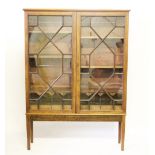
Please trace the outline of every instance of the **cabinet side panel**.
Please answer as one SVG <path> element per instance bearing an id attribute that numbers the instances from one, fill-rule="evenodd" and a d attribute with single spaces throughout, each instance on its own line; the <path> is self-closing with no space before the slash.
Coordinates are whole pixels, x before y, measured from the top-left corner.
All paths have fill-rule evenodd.
<path id="1" fill-rule="evenodd" d="M 129 19 L 129 15 L 130 14 L 126 13 L 125 20 L 125 32 L 124 47 L 124 63 L 123 61 L 124 67 L 124 75 L 123 88 L 124 86 L 123 92 L 124 90 L 123 95 L 123 103 L 122 108 L 125 113 L 126 111 L 126 107 L 127 93 L 127 76 L 128 62 L 128 31 Z"/>
<path id="2" fill-rule="evenodd" d="M 25 21 L 25 81 L 26 95 L 26 112 L 30 111 L 29 110 L 29 66 L 28 51 L 28 16 L 27 12 L 24 13 Z"/>

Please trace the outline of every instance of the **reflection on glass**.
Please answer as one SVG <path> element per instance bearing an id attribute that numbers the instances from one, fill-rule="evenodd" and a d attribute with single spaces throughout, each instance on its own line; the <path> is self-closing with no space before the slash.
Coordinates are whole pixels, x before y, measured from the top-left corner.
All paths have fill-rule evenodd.
<path id="1" fill-rule="evenodd" d="M 124 28 L 125 22 L 124 17 L 105 17 L 107 16 L 101 17 L 88 17 L 83 16 L 81 19 L 81 74 L 80 72 L 81 79 L 80 86 L 81 90 L 80 98 L 81 106 L 81 110 L 102 110 L 100 111 L 109 110 L 113 110 L 121 108 L 123 91 L 123 59 L 124 37 Z"/>
<path id="2" fill-rule="evenodd" d="M 70 27 L 63 27 L 57 34 L 53 39 L 52 41 L 58 49 L 58 50 L 63 51 L 63 54 L 71 54 L 72 50 L 71 48 L 73 48 L 70 46 L 72 45 L 71 42 L 72 35 L 71 37 L 72 33 L 72 28 Z"/>
<path id="3" fill-rule="evenodd" d="M 29 23 L 29 53 L 30 87 L 30 99 L 31 109 L 52 110 L 71 110 L 72 98 L 72 91 L 71 87 L 72 83 L 72 75 L 71 77 L 72 71 L 72 40 L 72 16 L 29 16 L 28 25 Z"/>
<path id="4" fill-rule="evenodd" d="M 42 33 L 38 27 L 29 27 L 29 54 L 38 54 L 41 50 L 48 42 L 49 41 L 47 37 Z"/>

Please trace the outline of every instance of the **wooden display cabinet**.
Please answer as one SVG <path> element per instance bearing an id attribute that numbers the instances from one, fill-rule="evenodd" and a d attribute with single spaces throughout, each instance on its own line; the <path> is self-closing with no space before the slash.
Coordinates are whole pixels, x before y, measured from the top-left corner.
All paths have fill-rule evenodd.
<path id="1" fill-rule="evenodd" d="M 127 61 L 128 39 L 128 10 L 61 10 L 39 9 L 24 9 L 25 15 L 25 58 L 26 70 L 26 111 L 27 133 L 27 149 L 30 149 L 30 143 L 33 142 L 33 121 L 113 121 L 118 122 L 118 142 L 121 143 L 121 149 L 124 150 L 125 121 L 126 111 L 127 72 Z"/>

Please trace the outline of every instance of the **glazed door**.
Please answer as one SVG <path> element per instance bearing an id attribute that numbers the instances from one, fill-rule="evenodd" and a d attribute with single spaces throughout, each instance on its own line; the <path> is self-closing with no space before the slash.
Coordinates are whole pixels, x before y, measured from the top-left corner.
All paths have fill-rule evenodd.
<path id="1" fill-rule="evenodd" d="M 28 59 L 29 65 L 28 69 L 29 79 L 29 104 L 30 110 L 44 110 L 52 112 L 75 112 L 75 87 L 74 83 L 75 69 L 75 64 L 73 63 L 75 60 L 75 50 L 74 52 L 75 46 L 75 30 L 74 21 L 76 20 L 72 12 L 38 12 L 34 12 L 27 15 L 28 37 Z"/>
<path id="2" fill-rule="evenodd" d="M 125 15 L 122 13 L 110 13 L 106 12 L 102 13 L 97 12 L 93 13 L 86 12 L 82 12 L 77 15 L 77 61 L 77 78 L 78 85 L 77 88 L 77 112 L 91 112 L 118 111 L 122 111 L 123 106 L 125 97 L 123 91 L 125 91 L 124 88 L 125 81 L 124 74 L 126 74 L 126 65 L 125 67 L 126 58 L 124 57 L 125 49 L 124 50 L 125 44 Z"/>

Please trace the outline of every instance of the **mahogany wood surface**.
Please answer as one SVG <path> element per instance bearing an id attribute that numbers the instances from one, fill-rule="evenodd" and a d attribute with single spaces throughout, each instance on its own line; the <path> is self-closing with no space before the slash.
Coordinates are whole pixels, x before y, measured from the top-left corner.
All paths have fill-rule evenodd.
<path id="1" fill-rule="evenodd" d="M 27 139 L 27 149 L 30 150 L 30 143 L 33 143 L 33 122 L 36 121 L 103 121 L 118 122 L 118 143 L 121 143 L 121 150 L 124 150 L 125 130 L 126 103 L 127 95 L 127 74 L 128 52 L 128 34 L 129 10 L 97 10 L 63 9 L 35 9 L 28 8 L 24 9 L 24 13 L 25 23 L 25 72 L 26 94 L 26 117 Z M 124 45 L 124 49 L 123 66 L 119 67 L 123 69 L 123 101 L 122 106 L 116 106 L 116 109 L 110 109 L 107 105 L 102 108 L 106 110 L 99 111 L 95 110 L 94 111 L 89 109 L 81 110 L 80 97 L 80 68 L 82 68 L 80 65 L 81 49 L 80 41 L 81 37 L 81 29 L 80 24 L 81 20 L 81 16 L 111 16 L 125 17 L 125 28 Z M 47 105 L 45 109 L 37 109 L 34 105 L 30 105 L 29 98 L 30 89 L 29 62 L 29 43 L 28 20 L 28 16 L 30 15 L 47 16 L 51 15 L 52 16 L 60 16 L 67 15 L 72 16 L 72 74 L 72 101 L 71 106 L 64 106 L 67 108 L 64 110 L 53 110 Z M 112 68 L 108 64 L 106 68 Z M 86 66 L 83 68 L 87 68 Z M 102 68 L 102 66 L 99 67 Z"/>

